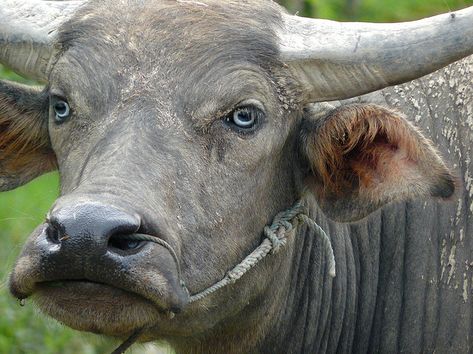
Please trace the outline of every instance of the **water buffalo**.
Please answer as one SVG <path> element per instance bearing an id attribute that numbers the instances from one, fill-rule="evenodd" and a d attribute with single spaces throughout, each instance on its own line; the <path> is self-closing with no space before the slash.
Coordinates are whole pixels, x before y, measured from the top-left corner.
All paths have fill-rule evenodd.
<path id="1" fill-rule="evenodd" d="M 473 53 L 473 8 L 405 24 L 345 24 L 290 16 L 271 1 L 162 0 L 76 1 L 4 0 L 0 6 L 0 61 L 20 73 L 45 83 L 45 88 L 33 88 L 0 81 L 0 190 L 9 190 L 57 167 L 61 177 L 61 196 L 27 242 L 10 275 L 10 292 L 19 299 L 31 297 L 42 311 L 75 329 L 141 341 L 166 339 L 181 353 L 318 352 L 468 352 L 473 350 L 472 281 L 472 194 L 472 59 L 429 78 L 346 102 L 351 98 L 420 77 Z M 261 245 L 271 245 L 268 257 L 253 257 L 254 268 L 215 291 L 204 293 L 222 279 L 234 279 L 234 273 L 226 274 Z M 407 113 L 449 154 L 452 170 L 460 171 L 469 195 L 430 142 L 400 111 Z M 341 223 L 361 220 L 388 203 L 427 197 L 450 199 L 458 189 L 458 203 L 410 202 L 388 206 L 356 224 Z M 278 223 L 274 233 L 267 226 L 279 211 L 288 210 L 298 199 L 297 213 Z M 333 250 L 337 276 L 333 277 L 331 255 Z M 329 244 L 320 227 L 330 235 Z"/>

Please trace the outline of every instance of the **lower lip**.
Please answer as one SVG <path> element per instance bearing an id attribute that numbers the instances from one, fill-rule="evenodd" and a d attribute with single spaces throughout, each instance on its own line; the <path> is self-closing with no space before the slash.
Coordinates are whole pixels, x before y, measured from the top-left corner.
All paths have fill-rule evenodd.
<path id="1" fill-rule="evenodd" d="M 150 301 L 137 294 L 120 289 L 104 284 L 78 280 L 63 280 L 42 283 L 38 284 L 37 290 L 32 297 L 33 301 L 38 305 L 42 312 L 77 330 L 120 337 L 127 336 L 138 328 L 148 327 L 163 317 L 158 308 Z"/>

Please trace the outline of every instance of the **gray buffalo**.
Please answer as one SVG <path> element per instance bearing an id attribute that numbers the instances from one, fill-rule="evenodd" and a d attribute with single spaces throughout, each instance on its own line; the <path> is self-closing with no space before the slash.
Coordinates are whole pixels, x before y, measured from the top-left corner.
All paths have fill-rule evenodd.
<path id="1" fill-rule="evenodd" d="M 128 339 L 119 352 L 134 341 L 167 340 L 181 353 L 458 352 L 473 352 L 473 209 L 473 57 L 425 78 L 400 86 L 390 86 L 417 79 L 473 53 L 473 8 L 404 24 L 339 23 L 291 16 L 271 1 L 112 0 L 80 1 L 1 0 L 0 9 L 0 62 L 45 84 L 41 89 L 0 81 L 0 190 L 13 189 L 48 171 L 59 169 L 62 191 L 43 222 L 30 236 L 9 277 L 10 292 L 19 299 L 32 298 L 42 312 L 75 329 Z"/>

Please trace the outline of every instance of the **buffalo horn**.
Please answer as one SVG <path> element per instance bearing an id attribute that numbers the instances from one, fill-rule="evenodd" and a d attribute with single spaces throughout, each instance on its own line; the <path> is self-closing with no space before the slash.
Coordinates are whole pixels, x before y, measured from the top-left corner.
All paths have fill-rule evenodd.
<path id="1" fill-rule="evenodd" d="M 417 21 L 391 24 L 357 23 L 346 23 L 306 18 L 283 14 L 283 27 L 278 31 L 281 58 L 301 85 L 302 91 L 302 101 L 313 102 L 345 99 L 418 78 L 434 71 L 466 56 L 473 54 L 473 6 L 463 10 L 436 16 Z"/>
<path id="2" fill-rule="evenodd" d="M 43 82 L 47 81 L 49 67 L 54 55 L 54 39 L 60 26 L 84 1 L 53 1 L 31 0 L 0 0 L 0 63 L 9 67 L 21 75 Z"/>

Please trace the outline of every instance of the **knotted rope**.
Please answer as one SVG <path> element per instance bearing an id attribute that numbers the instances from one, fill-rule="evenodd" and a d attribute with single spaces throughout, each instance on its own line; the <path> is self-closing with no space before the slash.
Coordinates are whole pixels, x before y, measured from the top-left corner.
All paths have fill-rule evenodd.
<path id="1" fill-rule="evenodd" d="M 306 223 L 308 227 L 313 229 L 322 240 L 325 253 L 327 255 L 328 273 L 330 277 L 335 277 L 335 260 L 330 238 L 320 226 L 312 219 L 307 214 L 302 202 L 298 201 L 295 205 L 285 211 L 278 213 L 274 218 L 272 224 L 264 228 L 264 238 L 260 245 L 240 263 L 226 273 L 225 277 L 208 288 L 196 294 L 190 296 L 189 304 L 198 301 L 226 286 L 234 283 L 252 268 L 268 255 L 278 253 L 287 243 L 287 235 L 299 224 Z M 126 240 L 154 242 L 168 249 L 176 264 L 179 278 L 184 289 L 188 290 L 182 279 L 180 265 L 178 258 L 172 247 L 168 243 L 161 239 L 148 235 L 138 234 L 122 236 Z M 137 331 L 112 354 L 122 353 L 137 340 L 142 330 Z"/>
<path id="2" fill-rule="evenodd" d="M 329 272 L 330 277 L 335 277 L 335 260 L 330 238 L 320 226 L 312 219 L 307 214 L 300 200 L 290 208 L 277 214 L 274 218 L 272 224 L 264 228 L 264 233 L 265 237 L 259 246 L 240 263 L 226 273 L 225 277 L 213 285 L 199 293 L 190 296 L 189 304 L 197 301 L 230 284 L 234 283 L 269 254 L 276 254 L 287 244 L 287 234 L 295 228 L 296 224 L 305 223 L 322 239 L 324 249 L 326 253 Z M 179 278 L 182 280 L 179 260 L 174 250 L 168 243 L 161 239 L 149 235 L 141 234 L 131 234 L 122 237 L 127 240 L 154 242 L 168 249 L 176 264 Z M 181 281 L 182 286 L 187 289 L 184 283 Z"/>
<path id="3" fill-rule="evenodd" d="M 335 277 L 335 260 L 330 238 L 318 224 L 307 216 L 301 201 L 298 201 L 294 206 L 285 211 L 279 213 L 275 216 L 271 225 L 264 228 L 264 233 L 265 237 L 261 244 L 249 255 L 240 263 L 228 272 L 223 279 L 201 292 L 190 297 L 190 303 L 197 301 L 230 284 L 234 283 L 239 279 L 259 262 L 269 254 L 276 254 L 287 244 L 287 234 L 295 228 L 296 223 L 302 222 L 306 222 L 308 226 L 314 228 L 317 234 L 322 238 L 324 248 L 328 255 L 329 276 Z"/>

